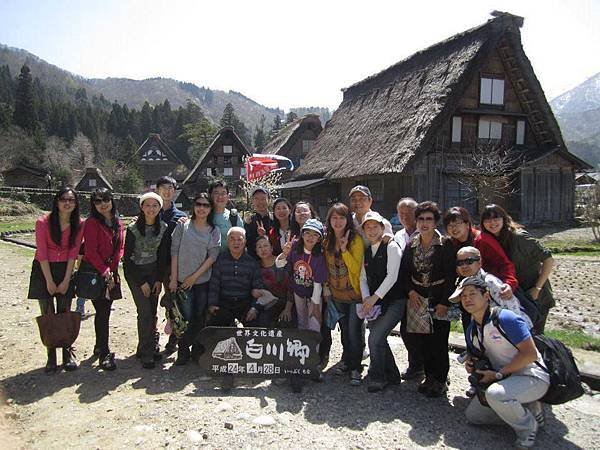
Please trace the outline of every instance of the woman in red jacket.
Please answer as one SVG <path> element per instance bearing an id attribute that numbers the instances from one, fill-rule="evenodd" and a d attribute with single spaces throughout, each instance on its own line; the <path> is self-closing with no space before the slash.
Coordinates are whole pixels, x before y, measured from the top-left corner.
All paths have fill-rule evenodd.
<path id="1" fill-rule="evenodd" d="M 94 191 L 91 196 L 90 216 L 86 221 L 84 231 L 85 251 L 80 271 L 96 271 L 105 279 L 108 289 L 98 298 L 92 300 L 96 312 L 94 324 L 95 326 L 96 342 L 93 353 L 99 357 L 100 367 L 105 370 L 112 370 L 116 369 L 114 354 L 110 352 L 108 342 L 109 322 L 112 300 L 116 298 L 109 293 L 115 291 L 114 287 L 120 283 L 118 272 L 118 265 L 124 250 L 123 225 L 118 216 L 118 211 L 111 192 L 103 187 Z"/>
<path id="2" fill-rule="evenodd" d="M 57 192 L 54 198 L 51 212 L 36 221 L 36 251 L 31 273 L 28 298 L 33 299 L 38 299 L 42 314 L 53 313 L 62 313 L 70 310 L 74 292 L 72 288 L 71 279 L 75 262 L 77 258 L 82 239 L 83 227 L 80 217 L 78 196 L 72 187 L 64 187 Z M 77 370 L 77 365 L 72 348 L 62 348 L 63 368 L 67 371 Z M 57 369 L 56 348 L 47 348 L 47 355 L 48 359 L 44 371 L 48 373 L 54 373 Z M 56 306 L 53 304 L 56 297 Z"/>

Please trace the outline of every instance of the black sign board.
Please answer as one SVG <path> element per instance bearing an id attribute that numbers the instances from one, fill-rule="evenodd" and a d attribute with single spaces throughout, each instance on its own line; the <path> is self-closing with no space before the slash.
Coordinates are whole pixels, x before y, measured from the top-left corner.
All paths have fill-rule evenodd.
<path id="1" fill-rule="evenodd" d="M 308 330 L 264 328 L 206 327 L 199 333 L 199 339 L 205 350 L 198 362 L 208 375 L 233 375 L 243 377 L 276 378 L 291 376 L 312 376 L 319 362 L 318 345 L 321 339 L 320 333 Z"/>

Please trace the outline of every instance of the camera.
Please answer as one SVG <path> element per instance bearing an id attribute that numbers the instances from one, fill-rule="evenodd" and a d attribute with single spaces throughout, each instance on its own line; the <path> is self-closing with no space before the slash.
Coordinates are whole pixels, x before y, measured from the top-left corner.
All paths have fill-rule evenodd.
<path id="1" fill-rule="evenodd" d="M 488 387 L 486 386 L 490 384 L 482 384 L 481 380 L 484 376 L 476 371 L 481 370 L 481 371 L 486 370 L 494 370 L 488 358 L 484 357 L 478 358 L 472 358 L 473 366 L 473 373 L 470 374 L 468 378 L 469 383 L 474 386 L 483 386 Z"/>

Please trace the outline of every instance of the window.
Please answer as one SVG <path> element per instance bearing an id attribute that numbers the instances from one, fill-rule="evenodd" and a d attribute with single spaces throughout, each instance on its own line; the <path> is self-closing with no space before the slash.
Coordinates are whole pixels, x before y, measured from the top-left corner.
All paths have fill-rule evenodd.
<path id="1" fill-rule="evenodd" d="M 525 121 L 517 121 L 516 136 L 516 145 L 524 145 L 525 135 Z"/>
<path id="2" fill-rule="evenodd" d="M 246 168 L 244 167 L 243 166 L 240 170 L 240 176 L 246 176 Z"/>
<path id="3" fill-rule="evenodd" d="M 225 167 L 224 170 L 224 176 L 233 176 L 233 168 L 229 167 Z"/>
<path id="4" fill-rule="evenodd" d="M 481 77 L 480 94 L 480 104 L 503 105 L 504 103 L 504 80 L 495 78 L 485 78 Z"/>
<path id="5" fill-rule="evenodd" d="M 461 142 L 462 117 L 453 117 L 452 126 L 452 142 Z"/>
<path id="6" fill-rule="evenodd" d="M 206 169 L 206 175 L 208 176 L 212 176 L 212 170 L 210 167 Z"/>
<path id="7" fill-rule="evenodd" d="M 90 179 L 88 180 L 89 182 L 89 187 L 96 187 L 97 185 L 97 180 L 95 179 Z"/>
<path id="8" fill-rule="evenodd" d="M 232 146 L 230 145 L 224 145 L 223 148 L 223 153 L 226 154 L 232 154 Z"/>
<path id="9" fill-rule="evenodd" d="M 232 163 L 232 156 L 224 156 L 224 164 L 229 165 Z"/>
<path id="10" fill-rule="evenodd" d="M 302 154 L 305 155 L 311 150 L 313 146 L 314 140 L 303 140 L 302 143 Z"/>
<path id="11" fill-rule="evenodd" d="M 502 133 L 502 123 L 488 120 L 484 119 L 479 119 L 479 126 L 478 137 L 481 139 L 501 139 Z"/>

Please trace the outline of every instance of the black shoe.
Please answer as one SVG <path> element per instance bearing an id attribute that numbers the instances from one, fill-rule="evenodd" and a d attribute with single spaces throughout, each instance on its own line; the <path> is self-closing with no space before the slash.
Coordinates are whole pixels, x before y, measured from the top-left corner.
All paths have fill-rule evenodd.
<path id="1" fill-rule="evenodd" d="M 176 360 L 175 363 L 176 366 L 182 366 L 187 364 L 187 363 L 190 359 L 190 352 L 188 348 L 184 347 L 180 347 L 178 351 L 178 355 Z"/>
<path id="2" fill-rule="evenodd" d="M 370 381 L 367 387 L 367 391 L 370 393 L 374 393 L 382 391 L 386 386 L 386 383 L 381 381 Z"/>
<path id="3" fill-rule="evenodd" d="M 112 371 L 116 369 L 117 368 L 114 357 L 114 353 L 109 353 L 103 357 L 99 358 L 101 359 L 100 368 L 101 368 L 106 371 Z"/>
<path id="4" fill-rule="evenodd" d="M 163 357 L 163 355 L 159 352 L 161 351 L 155 351 L 153 354 L 153 359 L 155 362 L 159 362 L 162 361 Z"/>
<path id="5" fill-rule="evenodd" d="M 57 369 L 57 364 L 56 349 L 52 348 L 47 348 L 47 363 L 45 367 L 44 368 L 44 372 L 48 374 L 56 373 Z"/>
<path id="6" fill-rule="evenodd" d="M 432 380 L 430 384 L 429 388 L 425 394 L 426 396 L 431 398 L 440 397 L 444 395 L 447 391 L 447 386 L 446 382 L 441 382 L 436 380 Z"/>
<path id="7" fill-rule="evenodd" d="M 168 356 L 172 354 L 177 351 L 178 347 L 177 346 L 177 339 L 174 333 L 170 335 L 168 342 L 165 347 L 164 350 L 164 354 Z"/>
<path id="8" fill-rule="evenodd" d="M 425 378 L 419 385 L 417 389 L 418 392 L 422 394 L 427 394 L 434 380 L 427 378 Z"/>
<path id="9" fill-rule="evenodd" d="M 153 361 L 147 361 L 142 363 L 142 367 L 145 369 L 154 369 L 155 367 L 155 362 Z"/>
<path id="10" fill-rule="evenodd" d="M 402 380 L 413 380 L 420 379 L 424 377 L 424 371 L 422 370 L 416 370 L 409 366 L 401 375 Z"/>
<path id="11" fill-rule="evenodd" d="M 62 353 L 63 367 L 65 371 L 75 371 L 78 367 L 73 347 L 62 348 Z"/>

